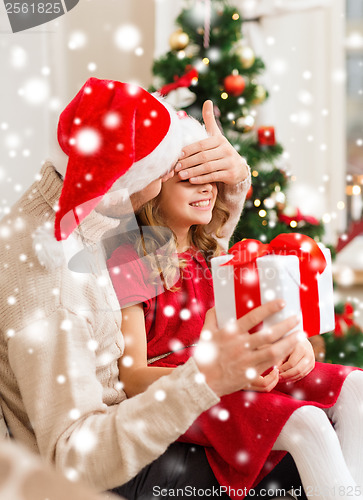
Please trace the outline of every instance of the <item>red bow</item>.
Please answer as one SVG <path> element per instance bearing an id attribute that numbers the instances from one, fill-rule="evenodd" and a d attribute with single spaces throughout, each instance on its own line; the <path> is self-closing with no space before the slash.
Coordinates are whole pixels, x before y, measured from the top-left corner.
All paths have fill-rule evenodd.
<path id="1" fill-rule="evenodd" d="M 181 87 L 190 87 L 193 81 L 193 80 L 198 78 L 198 71 L 194 68 L 192 68 L 192 69 L 188 71 L 183 75 L 180 77 L 175 76 L 174 78 L 174 82 L 169 84 L 164 85 L 159 91 L 160 94 L 164 96 L 168 95 L 171 91 Z"/>
<path id="2" fill-rule="evenodd" d="M 337 337 L 343 337 L 344 335 L 342 324 L 344 322 L 348 328 L 355 325 L 353 318 L 354 310 L 353 306 L 349 303 L 345 303 L 344 309 L 342 313 L 335 313 L 335 326 L 334 335 Z"/>
<path id="3" fill-rule="evenodd" d="M 229 251 L 234 257 L 224 265 L 233 265 L 235 269 L 235 292 L 237 318 L 248 312 L 248 301 L 255 307 L 260 301 L 260 293 L 256 265 L 256 259 L 263 256 L 272 254 L 277 255 L 294 255 L 298 257 L 300 270 L 300 301 L 303 314 L 303 326 L 309 337 L 320 333 L 320 322 L 319 299 L 317 277 L 326 269 L 326 261 L 323 252 L 312 238 L 298 233 L 293 234 L 280 234 L 268 244 L 264 244 L 257 240 L 249 239 L 236 243 Z M 242 283 L 239 277 L 241 273 L 236 271 L 242 267 L 255 273 L 255 279 L 251 279 Z M 251 302 L 251 295 L 254 296 Z"/>
<path id="4" fill-rule="evenodd" d="M 296 215 L 292 216 L 289 216 L 285 214 L 279 214 L 279 220 L 284 223 L 288 225 L 293 221 L 300 222 L 302 221 L 313 225 L 319 225 L 319 220 L 316 218 L 312 216 L 304 215 L 301 213 L 300 209 L 297 208 Z"/>

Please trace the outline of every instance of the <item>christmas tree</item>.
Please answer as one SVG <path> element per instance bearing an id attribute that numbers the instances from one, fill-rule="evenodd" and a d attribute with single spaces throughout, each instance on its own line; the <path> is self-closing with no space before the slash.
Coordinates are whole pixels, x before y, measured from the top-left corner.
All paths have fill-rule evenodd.
<path id="1" fill-rule="evenodd" d="M 268 91 L 259 82 L 259 76 L 265 71 L 265 65 L 243 38 L 243 20 L 238 10 L 223 0 L 200 1 L 189 0 L 175 22 L 180 28 L 170 36 L 170 50 L 153 64 L 154 81 L 151 90 L 159 90 L 171 104 L 200 120 L 203 101 L 210 99 L 214 102 L 216 115 L 224 134 L 240 154 L 247 159 L 252 171 L 252 186 L 248 194 L 243 213 L 231 241 L 231 245 L 244 238 L 251 238 L 269 242 L 280 233 L 293 232 L 303 233 L 319 241 L 324 233 L 323 223 L 314 217 L 302 214 L 298 208 L 286 207 L 286 191 L 291 179 L 285 167 L 283 147 L 276 141 L 274 127 L 270 125 L 255 127 L 258 108 L 268 97 Z M 363 331 L 353 322 L 353 312 L 348 304 L 339 304 L 335 307 L 337 332 L 324 335 L 327 352 L 327 361 L 336 363 L 363 366 Z M 325 350 L 318 342 L 315 347 L 317 359 L 322 359 L 319 353 Z M 315 341 L 322 341 L 322 337 L 316 336 Z"/>
<path id="2" fill-rule="evenodd" d="M 276 142 L 274 126 L 262 126 L 256 129 L 255 122 L 259 105 L 268 98 L 268 91 L 259 83 L 258 78 L 265 69 L 264 63 L 246 43 L 243 37 L 243 20 L 237 9 L 220 0 L 210 2 L 194 1 L 188 2 L 176 21 L 180 28 L 170 36 L 171 50 L 154 62 L 153 72 L 155 77 L 152 90 L 157 90 L 166 96 L 166 100 L 200 120 L 202 104 L 207 99 L 211 99 L 215 106 L 215 113 L 218 118 L 224 134 L 240 154 L 247 159 L 252 171 L 253 184 L 248 196 L 243 215 L 232 239 L 231 244 L 244 238 L 253 238 L 268 242 L 280 233 L 289 232 L 300 232 L 319 240 L 323 233 L 323 225 L 316 218 L 303 215 L 297 208 L 285 214 L 286 204 L 286 191 L 290 178 L 283 166 L 283 147 Z"/>

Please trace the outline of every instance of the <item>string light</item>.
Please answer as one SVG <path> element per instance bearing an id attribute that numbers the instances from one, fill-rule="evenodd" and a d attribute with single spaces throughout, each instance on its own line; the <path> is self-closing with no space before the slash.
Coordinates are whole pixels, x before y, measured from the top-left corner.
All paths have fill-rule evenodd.
<path id="1" fill-rule="evenodd" d="M 205 65 L 207 65 L 211 62 L 210 61 L 206 56 L 205 58 L 202 59 L 204 60 L 202 60 Z"/>
<path id="2" fill-rule="evenodd" d="M 233 21 L 234 20 L 238 20 L 240 16 L 239 15 L 238 13 L 234 13 L 232 16 Z"/>
<path id="3" fill-rule="evenodd" d="M 254 204 L 257 208 L 258 207 L 261 205 L 261 200 L 257 199 L 254 200 Z"/>
<path id="4" fill-rule="evenodd" d="M 225 92 L 224 92 L 221 94 L 221 98 L 225 100 L 228 98 L 228 94 Z"/>
<path id="5" fill-rule="evenodd" d="M 252 172 L 252 176 L 254 177 L 258 177 L 258 175 L 259 175 L 257 170 L 253 170 Z"/>
<path id="6" fill-rule="evenodd" d="M 266 210 L 262 209 L 259 211 L 259 216 L 261 217 L 265 217 L 267 214 Z"/>
<path id="7" fill-rule="evenodd" d="M 295 228 L 297 227 L 297 221 L 293 220 L 290 222 L 290 227 Z"/>
<path id="8" fill-rule="evenodd" d="M 262 223 L 263 226 L 265 226 L 269 223 L 265 220 L 263 220 Z"/>

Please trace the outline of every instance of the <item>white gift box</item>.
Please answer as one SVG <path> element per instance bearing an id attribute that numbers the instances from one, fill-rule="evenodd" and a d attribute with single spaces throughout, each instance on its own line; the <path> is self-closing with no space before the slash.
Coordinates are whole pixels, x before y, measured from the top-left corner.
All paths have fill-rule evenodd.
<path id="1" fill-rule="evenodd" d="M 247 299 L 246 309 L 251 309 L 275 299 L 283 299 L 286 305 L 283 309 L 267 318 L 263 323 L 263 328 L 268 328 L 292 315 L 300 316 L 300 324 L 293 329 L 303 329 L 303 319 L 300 298 L 300 265 L 299 258 L 294 255 L 278 255 L 270 254 L 256 259 L 260 292 L 259 297 L 259 303 L 253 303 L 251 299 Z M 224 327 L 229 321 L 237 319 L 235 291 L 235 274 L 233 265 L 222 265 L 232 259 L 232 254 L 216 257 L 211 260 L 217 322 L 220 328 Z M 317 278 L 319 301 L 320 329 L 319 334 L 334 330 L 335 322 L 331 257 L 330 250 L 319 244 L 326 261 L 326 268 Z M 248 270 L 241 279 L 249 281 Z"/>

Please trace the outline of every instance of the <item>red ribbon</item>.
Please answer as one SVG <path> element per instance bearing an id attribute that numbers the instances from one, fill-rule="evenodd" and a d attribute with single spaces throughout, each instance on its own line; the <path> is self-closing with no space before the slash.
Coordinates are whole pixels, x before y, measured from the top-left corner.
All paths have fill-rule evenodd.
<path id="1" fill-rule="evenodd" d="M 295 216 L 289 216 L 285 214 L 280 214 L 279 216 L 279 220 L 284 223 L 288 225 L 294 220 L 297 222 L 303 221 L 310 224 L 315 225 L 319 225 L 319 220 L 312 216 L 305 215 L 304 216 L 298 208 Z"/>
<path id="2" fill-rule="evenodd" d="M 193 68 L 180 77 L 175 76 L 174 78 L 174 82 L 166 85 L 162 87 L 159 91 L 160 94 L 164 96 L 168 95 L 171 91 L 181 87 L 190 87 L 192 83 L 195 78 L 198 78 L 198 71 L 194 68 Z"/>
<path id="3" fill-rule="evenodd" d="M 335 314 L 335 326 L 334 335 L 337 337 L 343 337 L 344 335 L 342 324 L 344 322 L 348 328 L 349 328 L 356 325 L 353 319 L 354 310 L 353 306 L 349 303 L 346 303 L 344 307 L 343 313 L 340 314 L 338 313 Z"/>
<path id="4" fill-rule="evenodd" d="M 261 304 L 259 283 L 256 259 L 265 255 L 295 255 L 299 258 L 300 280 L 300 302 L 303 315 L 303 327 L 309 337 L 320 333 L 320 323 L 319 300 L 317 277 L 326 269 L 326 261 L 323 253 L 316 242 L 311 238 L 305 235 L 297 233 L 289 234 L 280 234 L 268 244 L 264 244 L 257 240 L 247 239 L 235 244 L 229 251 L 234 257 L 224 265 L 234 265 L 235 296 L 237 319 L 253 308 Z"/>

